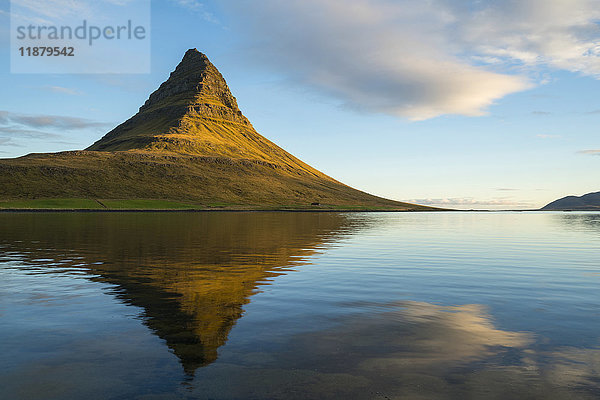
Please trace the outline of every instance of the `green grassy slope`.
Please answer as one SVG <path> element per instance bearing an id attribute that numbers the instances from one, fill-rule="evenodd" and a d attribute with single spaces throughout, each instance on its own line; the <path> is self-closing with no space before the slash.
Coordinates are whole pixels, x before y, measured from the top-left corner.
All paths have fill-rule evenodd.
<path id="1" fill-rule="evenodd" d="M 330 179 L 325 179 L 302 170 L 288 171 L 274 164 L 248 160 L 175 154 L 166 155 L 153 152 L 117 152 L 76 151 L 48 154 L 34 154 L 14 159 L 0 159 L 0 200 L 13 200 L 3 205 L 19 209 L 19 201 L 35 199 L 99 199 L 106 208 L 187 208 L 224 206 L 279 207 L 310 207 L 314 201 L 324 206 L 381 208 L 407 210 L 425 210 L 430 208 L 380 198 L 357 190 Z M 98 208 L 103 206 L 79 200 L 81 204 L 69 203 L 63 208 Z M 148 203 L 148 200 L 166 200 L 172 203 Z M 132 200 L 147 200 L 143 204 Z"/>
<path id="2" fill-rule="evenodd" d="M 67 198 L 45 198 L 41 199 L 28 199 L 6 200 L 0 200 L 0 209 L 100 209 L 104 208 L 99 202 L 93 199 Z"/>

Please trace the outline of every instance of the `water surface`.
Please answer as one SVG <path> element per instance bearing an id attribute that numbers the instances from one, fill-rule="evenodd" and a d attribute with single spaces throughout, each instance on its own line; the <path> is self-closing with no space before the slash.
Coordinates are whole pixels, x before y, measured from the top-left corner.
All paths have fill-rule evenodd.
<path id="1" fill-rule="evenodd" d="M 0 386 L 6 399 L 123 399 L 358 398 L 490 399 L 521 398 L 557 399 L 600 398 L 600 213 L 240 213 L 0 213 Z"/>

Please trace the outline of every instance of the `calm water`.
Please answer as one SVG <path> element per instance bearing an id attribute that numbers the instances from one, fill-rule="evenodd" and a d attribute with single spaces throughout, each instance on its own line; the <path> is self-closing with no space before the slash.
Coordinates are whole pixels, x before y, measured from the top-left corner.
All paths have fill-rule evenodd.
<path id="1" fill-rule="evenodd" d="M 0 398 L 5 399 L 329 399 L 600 399 L 600 213 L 379 213 L 351 214 L 321 213 L 126 213 L 118 214 L 56 213 L 8 214 L 0 214 Z"/>

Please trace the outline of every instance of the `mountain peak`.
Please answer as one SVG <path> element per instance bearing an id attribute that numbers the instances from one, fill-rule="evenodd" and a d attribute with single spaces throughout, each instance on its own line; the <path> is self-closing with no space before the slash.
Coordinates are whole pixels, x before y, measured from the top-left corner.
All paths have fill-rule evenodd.
<path id="1" fill-rule="evenodd" d="M 167 81 L 163 82 L 158 89 L 154 92 L 140 109 L 140 111 L 150 108 L 165 99 L 177 102 L 186 101 L 188 106 L 200 105 L 209 100 L 215 101 L 232 110 L 237 114 L 239 110 L 236 100 L 231 93 L 223 77 L 218 70 L 210 61 L 207 56 L 196 49 L 189 49 L 185 54 L 183 58 L 176 68 L 170 75 Z"/>
<path id="2" fill-rule="evenodd" d="M 89 150 L 108 151 L 133 150 L 164 150 L 172 152 L 219 156 L 231 156 L 237 152 L 239 156 L 248 153 L 239 143 L 235 144 L 239 151 L 232 148 L 231 142 L 239 142 L 239 136 L 245 136 L 244 131 L 252 128 L 250 123 L 239 110 L 237 103 L 221 73 L 210 61 L 207 56 L 196 49 L 189 49 L 168 79 L 159 86 L 139 109 L 138 113 L 114 129 L 87 149 Z M 214 136 L 219 129 L 213 129 L 212 124 L 227 128 L 229 139 L 222 135 Z M 214 142 L 218 142 L 220 148 L 228 147 L 225 155 L 221 153 Z M 223 140 L 230 142 L 228 146 L 224 146 Z"/>
<path id="3" fill-rule="evenodd" d="M 185 53 L 181 61 L 178 65 L 176 69 L 184 65 L 195 66 L 196 68 L 201 67 L 199 68 L 204 68 L 209 65 L 214 66 L 206 55 L 195 48 L 191 49 L 188 49 Z"/>
<path id="4" fill-rule="evenodd" d="M 175 69 L 170 75 L 169 78 L 165 83 L 172 80 L 180 81 L 185 80 L 196 80 L 201 81 L 201 77 L 212 73 L 218 73 L 218 71 L 214 65 L 210 61 L 206 55 L 194 48 L 187 50 L 182 59 Z"/>
<path id="5" fill-rule="evenodd" d="M 208 57 L 203 53 L 197 50 L 197 48 L 191 48 L 193 49 L 188 49 L 184 55 L 182 62 L 190 58 L 192 59 L 201 58 L 207 61 L 208 61 Z"/>

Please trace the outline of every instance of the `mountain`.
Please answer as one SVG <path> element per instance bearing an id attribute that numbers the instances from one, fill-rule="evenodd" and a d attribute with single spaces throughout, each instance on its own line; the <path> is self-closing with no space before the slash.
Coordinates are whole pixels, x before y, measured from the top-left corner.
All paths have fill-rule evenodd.
<path id="1" fill-rule="evenodd" d="M 114 129 L 87 149 L 94 151 L 122 151 L 140 149 L 153 152 L 198 155 L 210 157 L 224 157 L 237 160 L 250 160 L 268 165 L 275 165 L 285 171 L 294 173 L 302 172 L 317 176 L 327 180 L 331 179 L 288 153 L 256 132 L 249 121 L 241 112 L 223 77 L 206 56 L 195 49 L 187 50 L 181 62 L 170 76 L 149 98 L 134 116 Z"/>
<path id="2" fill-rule="evenodd" d="M 550 211 L 564 211 L 568 210 L 577 211 L 600 211 L 600 192 L 595 192 L 593 193 L 589 193 L 582 196 L 569 196 L 556 200 L 541 208 L 541 210 Z"/>
<path id="3" fill-rule="evenodd" d="M 423 210 L 427 207 L 393 201 L 365 193 L 343 184 L 308 165 L 259 134 L 240 110 L 223 77 L 206 56 L 195 49 L 189 49 L 169 77 L 148 99 L 135 115 L 109 132 L 86 150 L 43 154 L 31 154 L 20 158 L 0 160 L 0 199 L 11 199 L 12 203 L 4 202 L 5 206 L 35 199 L 62 199 L 87 200 L 86 207 L 137 207 L 144 202 L 176 202 L 182 207 L 291 207 L 386 208 L 402 210 Z"/>

